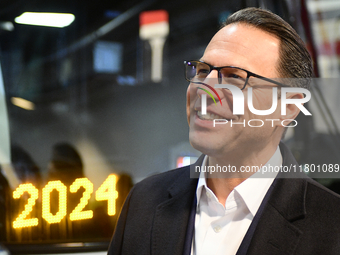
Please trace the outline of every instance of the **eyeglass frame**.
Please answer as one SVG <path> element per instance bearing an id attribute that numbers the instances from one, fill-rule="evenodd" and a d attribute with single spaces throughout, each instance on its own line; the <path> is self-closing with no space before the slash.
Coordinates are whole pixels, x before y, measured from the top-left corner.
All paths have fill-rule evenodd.
<path id="1" fill-rule="evenodd" d="M 239 67 L 232 66 L 228 66 L 216 67 L 203 61 L 197 60 L 192 60 L 188 61 L 184 61 L 185 69 L 185 79 L 190 82 L 193 82 L 187 78 L 187 75 L 186 68 L 189 62 L 197 62 L 205 64 L 210 68 L 210 73 L 209 71 L 208 76 L 211 72 L 211 71 L 216 70 L 218 73 L 218 83 L 221 84 L 222 80 L 222 75 L 220 71 L 224 68 L 233 68 L 241 70 L 246 72 L 247 74 L 247 78 L 246 78 L 244 86 L 240 89 L 243 90 L 246 86 L 247 84 L 249 79 L 251 76 L 270 82 L 275 84 L 281 87 L 289 87 L 289 85 L 284 84 L 265 77 L 254 73 Z"/>

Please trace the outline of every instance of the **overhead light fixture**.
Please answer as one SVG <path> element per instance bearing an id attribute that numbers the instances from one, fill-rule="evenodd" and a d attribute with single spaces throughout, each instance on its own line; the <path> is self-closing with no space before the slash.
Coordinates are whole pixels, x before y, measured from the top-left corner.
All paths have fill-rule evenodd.
<path id="1" fill-rule="evenodd" d="M 73 14 L 69 13 L 57 13 L 37 12 L 25 12 L 19 16 L 15 18 L 15 22 L 19 24 L 34 25 L 39 26 L 58 27 L 60 28 L 65 27 L 69 25 L 74 21 L 75 17 Z"/>
<path id="2" fill-rule="evenodd" d="M 34 110 L 35 108 L 35 107 L 34 103 L 31 102 L 25 99 L 17 97 L 12 97 L 11 100 L 12 104 L 13 104 L 21 108 L 28 110 Z"/>

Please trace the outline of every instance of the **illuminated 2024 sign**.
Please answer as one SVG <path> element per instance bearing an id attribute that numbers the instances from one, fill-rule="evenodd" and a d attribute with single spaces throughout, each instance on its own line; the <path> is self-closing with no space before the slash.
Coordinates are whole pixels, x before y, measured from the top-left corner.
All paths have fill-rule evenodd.
<path id="1" fill-rule="evenodd" d="M 42 190 L 42 218 L 50 224 L 55 223 L 59 223 L 67 214 L 67 188 L 60 180 L 48 182 Z M 19 215 L 13 222 L 13 229 L 35 226 L 39 224 L 38 218 L 27 218 L 32 211 L 37 199 L 39 198 L 39 191 L 32 183 L 20 184 L 13 193 L 13 199 L 19 199 L 26 192 L 30 195 L 25 206 L 23 211 Z M 73 182 L 69 188 L 71 193 L 76 193 L 82 186 L 85 190 L 78 204 L 70 214 L 69 217 L 71 221 L 89 219 L 93 218 L 93 210 L 83 210 L 88 203 L 93 192 L 93 184 L 86 178 L 78 178 Z M 116 190 L 116 175 L 109 175 L 108 177 L 101 185 L 95 193 L 95 199 L 98 201 L 103 201 L 107 200 L 108 206 L 108 215 L 111 216 L 115 215 L 116 211 L 115 205 L 115 201 L 118 197 L 118 193 Z M 51 202 L 50 204 L 51 193 L 53 190 L 57 190 L 59 198 L 58 209 L 56 214 L 51 214 Z"/>

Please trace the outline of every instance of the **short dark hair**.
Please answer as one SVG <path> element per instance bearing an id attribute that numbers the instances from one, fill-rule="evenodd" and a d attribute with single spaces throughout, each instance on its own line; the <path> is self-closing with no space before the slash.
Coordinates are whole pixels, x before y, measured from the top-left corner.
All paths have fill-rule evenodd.
<path id="1" fill-rule="evenodd" d="M 285 21 L 277 15 L 267 10 L 251 7 L 236 12 L 227 18 L 227 20 L 223 23 L 223 27 L 235 23 L 243 23 L 252 26 L 276 36 L 280 41 L 280 57 L 277 69 L 282 78 L 299 78 L 300 82 L 296 86 L 308 88 L 313 74 L 313 66 L 311 57 L 305 45 L 305 44 L 295 30 Z"/>

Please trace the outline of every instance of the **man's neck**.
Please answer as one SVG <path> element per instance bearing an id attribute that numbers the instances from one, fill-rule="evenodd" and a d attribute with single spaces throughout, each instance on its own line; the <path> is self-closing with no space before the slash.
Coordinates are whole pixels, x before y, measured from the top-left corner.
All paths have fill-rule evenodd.
<path id="1" fill-rule="evenodd" d="M 247 151 L 248 152 L 240 156 L 230 155 L 228 158 L 228 155 L 222 158 L 209 157 L 208 164 L 210 166 L 215 166 L 214 169 L 218 169 L 218 166 L 221 167 L 225 166 L 227 171 L 221 172 L 209 173 L 207 180 L 207 185 L 214 193 L 218 199 L 220 203 L 224 205 L 227 198 L 234 188 L 251 176 L 255 172 L 246 172 L 241 170 L 248 166 L 252 169 L 252 167 L 256 166 L 258 167 L 254 169 L 259 169 L 268 162 L 275 152 L 277 148 L 277 145 L 273 146 L 268 146 L 258 151 L 255 150 L 251 152 Z"/>
<path id="2" fill-rule="evenodd" d="M 213 191 L 217 198 L 219 202 L 223 205 L 225 205 L 226 200 L 233 189 L 245 180 L 247 180 L 243 178 L 207 178 L 207 186 Z"/>

